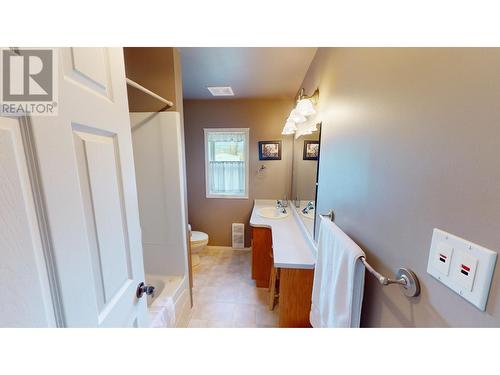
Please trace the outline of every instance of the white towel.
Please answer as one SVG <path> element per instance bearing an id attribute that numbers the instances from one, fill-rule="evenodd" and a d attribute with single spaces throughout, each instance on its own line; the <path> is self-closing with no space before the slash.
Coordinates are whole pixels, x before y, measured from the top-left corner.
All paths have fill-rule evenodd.
<path id="1" fill-rule="evenodd" d="M 153 303 L 148 309 L 149 314 L 151 323 L 150 328 L 171 328 L 175 327 L 176 322 L 175 305 L 171 296 L 162 297 L 161 295 L 155 299 Z"/>
<path id="2" fill-rule="evenodd" d="M 360 247 L 352 240 L 336 225 L 328 219 L 321 217 L 318 244 L 318 254 L 315 268 L 310 321 L 313 327 L 318 328 L 331 327 L 342 328 L 359 327 L 363 295 L 365 268 L 359 257 L 366 256 Z"/>

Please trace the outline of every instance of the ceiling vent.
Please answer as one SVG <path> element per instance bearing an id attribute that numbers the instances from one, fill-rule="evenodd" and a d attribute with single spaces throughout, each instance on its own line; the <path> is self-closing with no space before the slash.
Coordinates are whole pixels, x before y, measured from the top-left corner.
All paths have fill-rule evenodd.
<path id="1" fill-rule="evenodd" d="M 210 92 L 213 96 L 234 96 L 234 93 L 231 87 L 228 86 L 224 87 L 220 86 L 222 87 L 207 87 Z"/>

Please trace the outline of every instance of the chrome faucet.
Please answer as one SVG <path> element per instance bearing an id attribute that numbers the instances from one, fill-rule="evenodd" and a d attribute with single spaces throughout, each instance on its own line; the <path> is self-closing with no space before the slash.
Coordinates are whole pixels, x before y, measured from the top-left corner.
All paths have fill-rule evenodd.
<path id="1" fill-rule="evenodd" d="M 287 200 L 277 200 L 277 208 L 281 213 L 286 214 L 286 207 L 288 207 L 288 203 Z"/>
<path id="2" fill-rule="evenodd" d="M 309 201 L 306 206 L 302 209 L 302 211 L 304 214 L 308 214 L 309 211 L 313 209 L 314 209 L 314 201 Z"/>

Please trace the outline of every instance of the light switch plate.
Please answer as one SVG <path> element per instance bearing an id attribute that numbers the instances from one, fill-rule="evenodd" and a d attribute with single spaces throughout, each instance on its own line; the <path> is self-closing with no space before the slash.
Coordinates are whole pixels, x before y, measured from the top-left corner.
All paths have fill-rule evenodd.
<path id="1" fill-rule="evenodd" d="M 497 253 L 493 251 L 436 228 L 433 232 L 433 234 L 428 263 L 427 272 L 474 305 L 483 311 L 485 310 L 497 257 Z"/>

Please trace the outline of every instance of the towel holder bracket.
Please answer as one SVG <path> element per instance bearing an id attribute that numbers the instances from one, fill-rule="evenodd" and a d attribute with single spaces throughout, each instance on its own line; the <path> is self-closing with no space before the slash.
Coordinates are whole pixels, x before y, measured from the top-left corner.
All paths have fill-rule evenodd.
<path id="1" fill-rule="evenodd" d="M 334 222 L 335 220 L 335 213 L 333 209 L 329 209 L 327 213 L 328 214 L 322 214 L 320 215 L 327 218 L 331 221 Z"/>
<path id="2" fill-rule="evenodd" d="M 396 279 L 392 279 L 382 275 L 378 272 L 368 263 L 364 257 L 359 258 L 369 272 L 376 277 L 380 284 L 385 286 L 393 284 L 397 284 L 400 285 L 402 291 L 405 296 L 410 297 L 417 297 L 420 293 L 420 286 L 418 278 L 414 272 L 406 268 L 399 268 L 396 274 Z"/>
<path id="3" fill-rule="evenodd" d="M 420 293 L 420 285 L 417 277 L 415 273 L 407 268 L 401 268 L 397 270 L 396 276 L 398 280 L 404 280 L 404 284 L 400 284 L 403 294 L 408 297 L 417 297 Z"/>

